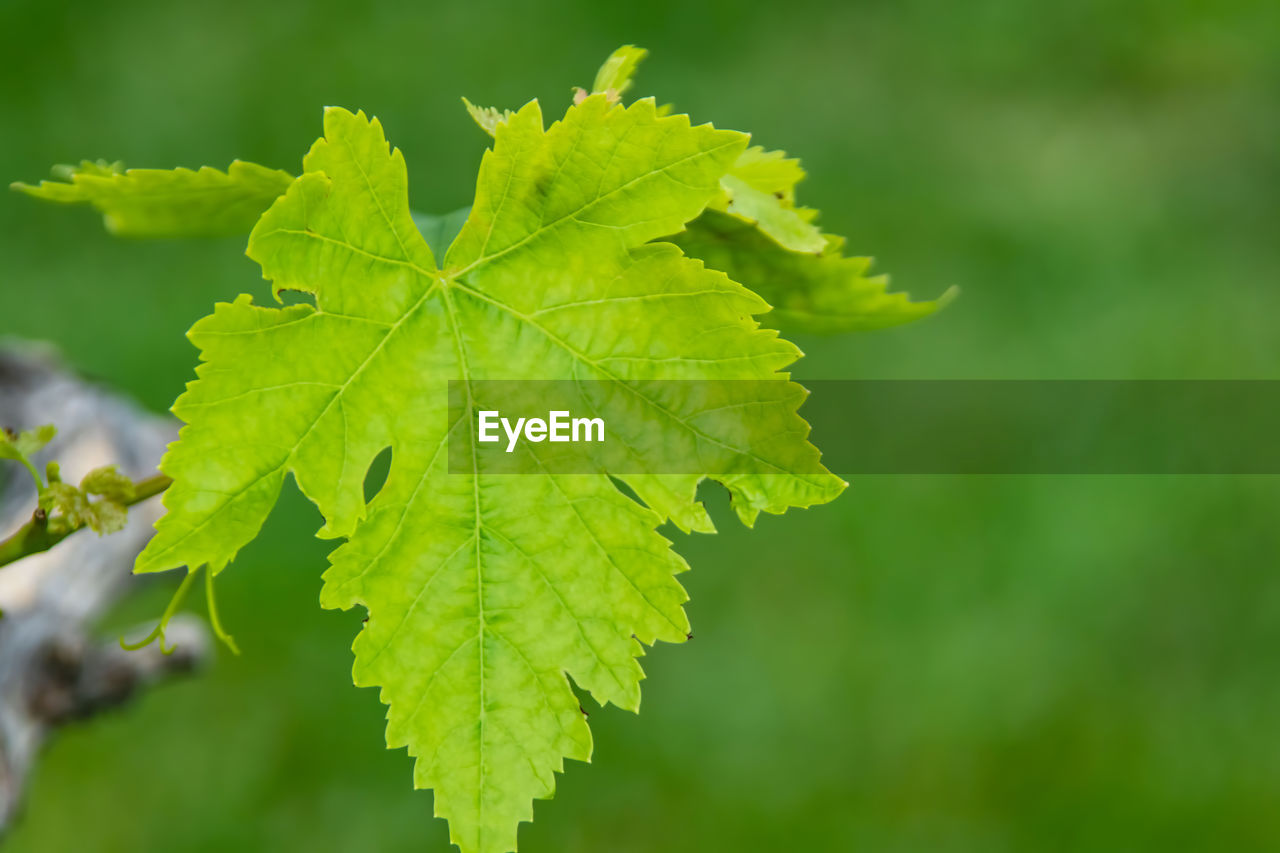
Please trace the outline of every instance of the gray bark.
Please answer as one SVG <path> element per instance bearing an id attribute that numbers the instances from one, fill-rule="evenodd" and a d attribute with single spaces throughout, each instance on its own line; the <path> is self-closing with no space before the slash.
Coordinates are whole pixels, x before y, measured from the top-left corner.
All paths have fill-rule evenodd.
<path id="1" fill-rule="evenodd" d="M 177 651 L 165 657 L 156 643 L 135 653 L 121 650 L 116 637 L 95 638 L 95 622 L 140 580 L 131 575 L 132 561 L 151 536 L 153 523 L 162 511 L 158 497 L 130 508 L 127 528 L 102 538 L 91 531 L 80 530 L 46 552 L 29 556 L 0 568 L 0 794 L 0 836 L 12 822 L 41 746 L 56 728 L 121 704 L 142 688 L 172 674 L 190 671 L 208 657 L 211 642 L 204 624 L 192 616 L 173 620 L 167 633 Z M 41 469 L 48 458 L 58 460 L 65 480 L 75 482 L 92 468 L 113 463 L 135 480 L 154 473 L 166 444 L 177 436 L 174 422 L 144 412 L 130 402 L 68 372 L 48 350 L 10 345 L 0 348 L 0 426 L 24 430 L 47 422 L 57 425 L 58 437 L 36 460 Z M 0 462 L 0 537 L 7 536 L 31 518 L 37 495 L 29 474 L 16 463 Z"/>

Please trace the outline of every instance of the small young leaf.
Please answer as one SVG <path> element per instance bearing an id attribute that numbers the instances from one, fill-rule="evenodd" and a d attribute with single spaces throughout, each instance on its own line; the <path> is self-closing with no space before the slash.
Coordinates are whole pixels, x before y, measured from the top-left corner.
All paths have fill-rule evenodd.
<path id="1" fill-rule="evenodd" d="M 92 470 L 81 480 L 80 489 L 90 495 L 98 495 L 106 499 L 122 503 L 126 503 L 135 497 L 136 491 L 133 481 L 119 472 L 115 465 L 107 465 Z"/>
<path id="2" fill-rule="evenodd" d="M 107 178 L 124 173 L 123 163 L 119 161 L 114 162 L 82 160 L 79 165 L 59 164 L 52 167 L 50 171 L 55 181 L 42 181 L 38 187 L 33 187 L 20 183 L 11 183 L 11 188 L 45 200 L 61 203 L 77 203 L 83 201 L 83 189 L 74 183 L 75 177 L 81 175 Z"/>
<path id="3" fill-rule="evenodd" d="M 38 497 L 39 507 L 51 515 L 58 513 L 59 517 L 66 522 L 69 528 L 83 525 L 88 508 L 88 497 L 73 485 L 53 479 Z"/>
<path id="4" fill-rule="evenodd" d="M 38 492 L 44 489 L 45 485 L 30 457 L 47 445 L 56 435 L 56 428 L 50 424 L 36 427 L 30 430 L 17 432 L 7 427 L 0 429 L 0 458 L 16 461 L 23 465 L 32 477 Z"/>
<path id="5" fill-rule="evenodd" d="M 631 45 L 624 45 L 612 53 L 599 69 L 592 86 L 592 94 L 606 94 L 612 101 L 616 101 L 632 87 L 633 79 L 639 64 L 648 54 L 648 50 Z"/>
<path id="6" fill-rule="evenodd" d="M 7 428 L 0 431 L 0 458 L 19 460 L 27 459 L 48 444 L 56 435 L 56 428 L 51 423 L 19 432 L 15 432 Z"/>
<path id="7" fill-rule="evenodd" d="M 50 529 L 68 533 L 85 525 L 101 535 L 116 532 L 124 527 L 127 517 L 126 499 L 104 496 L 92 501 L 88 491 L 57 480 L 50 482 L 40 495 L 39 506 L 49 514 Z M 131 482 L 128 491 L 132 492 Z M 97 482 L 102 485 L 100 477 Z"/>
<path id="8" fill-rule="evenodd" d="M 498 126 L 510 120 L 514 113 L 508 109 L 499 110 L 492 107 L 479 107 L 471 103 L 467 98 L 463 97 L 462 100 L 469 114 L 479 127 L 485 131 L 490 137 L 494 136 Z"/>
<path id="9" fill-rule="evenodd" d="M 100 535 L 105 535 L 120 531 L 125 527 L 127 520 L 127 508 L 122 504 L 116 501 L 103 498 L 92 502 L 89 509 L 89 514 L 85 521 L 87 526 Z"/>
<path id="10" fill-rule="evenodd" d="M 124 173 L 125 169 L 122 161 L 111 162 L 100 159 L 95 161 L 83 160 L 78 165 L 64 164 L 57 164 L 51 168 L 51 173 L 54 178 L 60 181 L 71 182 L 76 174 L 104 177 L 109 177 Z"/>

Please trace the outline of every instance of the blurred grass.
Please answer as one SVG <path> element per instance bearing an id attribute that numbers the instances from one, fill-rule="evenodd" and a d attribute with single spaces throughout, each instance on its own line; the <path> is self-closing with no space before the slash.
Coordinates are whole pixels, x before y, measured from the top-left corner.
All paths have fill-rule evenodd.
<path id="1" fill-rule="evenodd" d="M 274 3 L 178 4 L 133 0 L 103 5 L 7 0 L 0 4 L 0 164 L 5 180 L 40 178 L 51 163 L 101 156 L 140 166 L 225 164 L 236 156 L 295 171 L 329 103 L 377 113 L 409 162 L 414 207 L 441 212 L 468 203 L 484 138 L 463 113 L 457 96 L 506 107 L 537 95 L 550 116 L 617 43 L 636 42 L 653 50 L 637 89 L 804 158 L 812 176 L 801 198 L 921 298 L 958 283 L 965 292 L 943 315 L 910 328 L 850 338 L 802 340 L 801 377 L 1280 378 L 1280 156 L 1280 6 L 1272 2 L 858 2 L 589 4 L 584 2 L 425 4 Z M 1276 478 L 863 477 L 835 505 L 738 528 L 709 488 L 723 534 L 676 540 L 688 560 L 694 641 L 651 651 L 642 716 L 588 706 L 597 743 L 594 767 L 573 765 L 521 835 L 523 851 L 867 850 L 871 851 L 1264 850 L 1280 849 L 1280 717 Z M 348 649 L 362 614 L 321 612 L 316 604 L 326 545 L 309 537 L 319 519 L 295 494 L 224 578 L 223 613 L 246 652 L 197 679 L 151 693 L 129 711 L 67 732 L 47 751 L 11 851 L 445 849 L 445 826 L 430 818 L 431 795 L 410 790 L 410 760 L 384 749 L 377 695 L 350 687 Z M 216 300 L 267 289 L 237 241 L 145 245 L 107 238 L 93 214 L 0 196 L 0 333 L 55 340 L 75 365 L 162 411 L 190 377 L 195 355 L 181 333 Z M 163 580 L 116 616 L 117 625 L 157 614 L 168 592 Z"/>

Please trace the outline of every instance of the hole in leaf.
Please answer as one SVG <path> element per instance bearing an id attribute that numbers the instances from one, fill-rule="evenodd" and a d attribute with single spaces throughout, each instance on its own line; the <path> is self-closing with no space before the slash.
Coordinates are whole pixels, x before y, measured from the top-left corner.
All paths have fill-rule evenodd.
<path id="1" fill-rule="evenodd" d="M 616 489 L 629 498 L 642 506 L 648 506 L 631 487 L 630 485 L 620 478 L 610 474 L 609 478 Z"/>
<path id="2" fill-rule="evenodd" d="M 279 290 L 279 296 L 281 303 L 285 306 L 289 306 L 303 303 L 308 304 L 315 305 L 315 299 L 313 294 L 307 291 L 288 289 Z"/>
<path id="3" fill-rule="evenodd" d="M 392 447 L 386 447 L 381 450 L 373 460 L 368 469 L 364 481 L 363 490 L 366 503 L 371 502 L 385 484 L 389 471 L 392 458 Z"/>

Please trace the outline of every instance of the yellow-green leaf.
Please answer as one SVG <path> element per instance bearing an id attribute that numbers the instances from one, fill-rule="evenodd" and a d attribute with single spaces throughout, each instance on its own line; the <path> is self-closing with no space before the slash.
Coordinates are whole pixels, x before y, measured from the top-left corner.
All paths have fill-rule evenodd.
<path id="1" fill-rule="evenodd" d="M 236 235 L 250 230 L 263 212 L 293 182 L 290 174 L 236 159 L 225 172 L 205 166 L 195 171 L 188 169 L 123 169 L 121 164 L 84 161 L 77 167 L 55 167 L 54 175 L 61 180 L 43 181 L 36 186 L 16 182 L 11 188 L 40 199 L 67 204 L 89 204 L 102 213 L 107 230 L 121 236 L 146 238 Z"/>
<path id="2" fill-rule="evenodd" d="M 174 479 L 155 537 L 137 561 L 139 572 L 205 564 L 219 570 L 257 533 L 289 473 L 325 516 L 323 535 L 349 538 L 332 556 L 321 598 L 324 607 L 366 607 L 370 616 L 355 644 L 355 683 L 379 687 L 388 711 L 387 742 L 416 756 L 415 784 L 435 791 L 435 807 L 464 853 L 501 853 L 515 848 L 517 824 L 532 817 L 531 799 L 551 796 L 565 758 L 589 759 L 592 739 L 568 678 L 602 703 L 638 708 L 642 644 L 684 641 L 689 628 L 676 575 L 688 567 L 656 529 L 669 518 L 687 528 L 711 528 L 695 491 L 702 474 L 622 476 L 644 503 L 624 494 L 607 474 L 488 475 L 476 467 L 450 472 L 446 445 L 475 438 L 475 401 L 451 421 L 445 383 L 499 378 L 605 380 L 626 389 L 651 379 L 784 379 L 799 351 L 751 318 L 767 306 L 756 295 L 658 239 L 700 216 L 747 143 L 744 135 L 659 115 L 649 99 L 625 108 L 595 94 L 547 129 L 536 101 L 495 127 L 495 143 L 482 160 L 474 205 L 442 259 L 419 233 L 409 209 L 405 160 L 387 144 L 379 122 L 335 108 L 325 112 L 325 133 L 304 160 L 304 173 L 264 215 L 250 237 L 249 253 L 276 288 L 310 292 L 316 303 L 264 308 L 244 295 L 197 323 L 190 333 L 204 363 L 173 409 L 187 424 L 160 467 Z M 742 519 L 832 500 L 845 484 L 818 470 L 721 476 Z M 817 458 L 799 428 L 743 449 L 767 459 L 797 450 Z M 392 460 L 386 483 L 367 506 L 362 485 L 371 460 L 389 446 Z M 654 400 L 642 401 L 672 435 L 697 428 Z"/>

